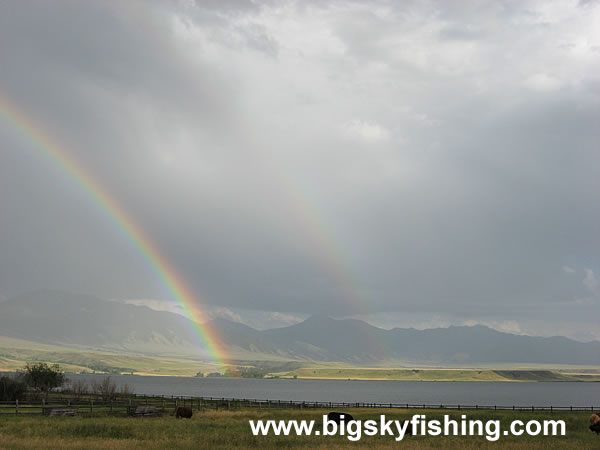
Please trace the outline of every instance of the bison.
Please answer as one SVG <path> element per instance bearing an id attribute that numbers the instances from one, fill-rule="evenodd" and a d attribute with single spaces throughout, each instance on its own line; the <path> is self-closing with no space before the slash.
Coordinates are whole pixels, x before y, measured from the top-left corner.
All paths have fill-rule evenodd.
<path id="1" fill-rule="evenodd" d="M 411 436 L 413 435 L 412 424 L 409 420 L 404 420 L 405 425 L 406 423 L 406 428 L 405 435 Z"/>
<path id="2" fill-rule="evenodd" d="M 327 416 L 328 420 L 335 422 L 338 426 L 342 420 L 347 423 L 350 421 L 354 420 L 353 416 L 347 413 L 331 412 L 329 412 Z"/>
<path id="3" fill-rule="evenodd" d="M 176 415 L 175 413 L 176 418 L 181 418 L 179 417 L 186 418 L 191 418 L 193 414 L 193 411 L 191 407 L 178 407 L 176 410 Z"/>
<path id="4" fill-rule="evenodd" d="M 595 432 L 600 435 L 600 412 L 591 415 L 589 429 L 594 432 Z"/>

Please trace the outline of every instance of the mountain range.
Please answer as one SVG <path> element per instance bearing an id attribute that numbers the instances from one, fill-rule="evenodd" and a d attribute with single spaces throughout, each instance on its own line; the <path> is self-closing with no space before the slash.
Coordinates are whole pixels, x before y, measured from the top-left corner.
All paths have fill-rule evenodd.
<path id="1" fill-rule="evenodd" d="M 452 365 L 492 364 L 496 363 L 600 365 L 600 342 L 580 342 L 564 337 L 537 337 L 517 335 L 498 331 L 484 326 L 457 326 L 422 330 L 401 328 L 385 330 L 356 319 L 339 320 L 321 316 L 313 316 L 300 323 L 287 327 L 265 330 L 257 330 L 240 323 L 216 318 L 211 324 L 227 353 L 234 359 L 253 360 L 336 361 L 359 365 L 404 364 Z M 0 336 L 24 339 L 45 344 L 53 344 L 71 348 L 83 348 L 115 352 L 196 357 L 209 356 L 198 351 L 198 337 L 193 323 L 181 315 L 113 301 L 101 300 L 93 296 L 46 290 L 11 297 L 0 303 Z"/>

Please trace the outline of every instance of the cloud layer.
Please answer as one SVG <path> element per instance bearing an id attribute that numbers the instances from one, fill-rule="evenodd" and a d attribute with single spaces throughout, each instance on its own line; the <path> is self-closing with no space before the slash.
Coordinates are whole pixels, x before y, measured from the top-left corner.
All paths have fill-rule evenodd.
<path id="1" fill-rule="evenodd" d="M 565 334 L 600 339 L 590 310 L 598 307 L 600 154 L 600 58 L 599 5 L 595 2 L 453 3 L 443 2 L 237 2 L 3 2 L 0 7 L 0 94 L 55 138 L 111 192 L 141 225 L 207 307 L 374 317 L 384 313 L 517 326 L 535 322 L 540 333 L 549 334 L 567 322 Z M 140 257 L 84 191 L 6 122 L 0 119 L 0 294 L 6 295 L 42 287 L 56 287 L 122 299 L 167 298 L 167 294 Z"/>

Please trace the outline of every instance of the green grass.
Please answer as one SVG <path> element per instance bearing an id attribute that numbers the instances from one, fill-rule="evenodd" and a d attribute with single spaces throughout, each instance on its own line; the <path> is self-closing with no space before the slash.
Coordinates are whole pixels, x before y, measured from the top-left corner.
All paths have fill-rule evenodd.
<path id="1" fill-rule="evenodd" d="M 395 380 L 418 381 L 600 381 L 600 372 L 599 368 L 559 367 L 555 368 L 543 365 L 531 367 L 504 365 L 476 369 L 467 367 L 455 368 L 403 368 L 399 362 L 389 362 L 391 367 L 355 367 L 339 362 L 299 362 L 238 360 L 235 365 L 244 366 L 269 367 L 268 371 L 278 371 L 271 374 L 284 377 L 331 379 Z M 142 375 L 194 376 L 199 372 L 206 373 L 220 371 L 216 365 L 196 360 L 178 357 L 154 356 L 96 351 L 85 349 L 63 347 L 51 344 L 41 344 L 25 340 L 0 336 L 0 371 L 13 371 L 21 369 L 27 361 L 36 361 L 59 364 L 66 372 L 89 372 L 132 373 Z M 300 368 L 294 370 L 284 367 L 293 365 Z"/>
<path id="2" fill-rule="evenodd" d="M 587 378 L 579 376 L 547 370 L 503 370 L 481 369 L 435 369 L 423 368 L 405 369 L 383 368 L 341 368 L 305 367 L 288 372 L 276 374 L 282 377 L 293 377 L 309 379 L 348 379 L 381 380 L 422 381 L 600 381 L 600 376 L 596 374 L 586 374 Z"/>
<path id="3" fill-rule="evenodd" d="M 600 447 L 600 437 L 587 430 L 589 412 L 558 413 L 498 411 L 461 411 L 468 419 L 491 420 L 500 420 L 502 428 L 506 429 L 510 421 L 518 419 L 524 422 L 534 419 L 563 419 L 566 423 L 567 436 L 547 437 L 515 437 L 503 436 L 496 442 L 489 442 L 483 437 L 441 437 L 421 436 L 407 437 L 399 444 L 390 436 L 365 437 L 355 443 L 342 436 L 329 437 L 319 436 L 252 436 L 248 420 L 266 419 L 285 420 L 313 419 L 320 425 L 325 410 L 313 410 L 281 409 L 265 410 L 247 409 L 238 411 L 215 411 L 195 412 L 192 420 L 176 419 L 170 415 L 153 418 L 99 417 L 0 416 L 0 448 L 20 449 L 41 448 L 128 448 L 146 450 L 168 448 L 344 448 L 352 447 L 387 448 L 402 446 L 406 448 L 492 448 L 547 449 L 560 448 L 583 449 Z M 406 419 L 415 414 L 425 414 L 428 419 L 442 419 L 443 414 L 450 414 L 459 421 L 461 416 L 457 412 L 429 410 L 351 409 L 347 411 L 360 420 L 379 419 L 380 414 L 386 414 L 388 419 Z"/>
<path id="4" fill-rule="evenodd" d="M 111 372 L 132 373 L 145 375 L 195 376 L 199 371 L 204 373 L 218 371 L 218 367 L 212 364 L 191 359 L 172 357 L 159 357 L 103 352 L 69 348 L 45 344 L 39 344 L 24 340 L 0 336 L 0 371 L 12 371 L 20 369 L 29 361 L 36 361 L 60 364 L 64 370 L 72 372 Z"/>

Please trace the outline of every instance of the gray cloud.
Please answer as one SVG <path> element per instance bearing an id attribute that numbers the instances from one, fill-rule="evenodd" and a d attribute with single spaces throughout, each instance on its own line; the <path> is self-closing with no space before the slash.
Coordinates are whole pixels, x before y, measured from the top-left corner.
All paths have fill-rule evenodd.
<path id="1" fill-rule="evenodd" d="M 376 317 L 385 312 L 456 324 L 472 320 L 504 327 L 554 328 L 568 319 L 566 330 L 594 330 L 588 309 L 598 305 L 597 289 L 588 288 L 599 274 L 597 153 L 599 108 L 598 5 L 557 2 L 457 6 L 446 2 L 153 2 L 149 3 L 73 2 L 14 3 L 0 4 L 0 92 L 55 138 L 110 191 L 141 225 L 207 307 Z M 0 119 L 0 292 L 5 295 L 42 287 L 66 288 L 114 298 L 163 299 L 168 296 L 142 258 L 85 192 Z"/>

